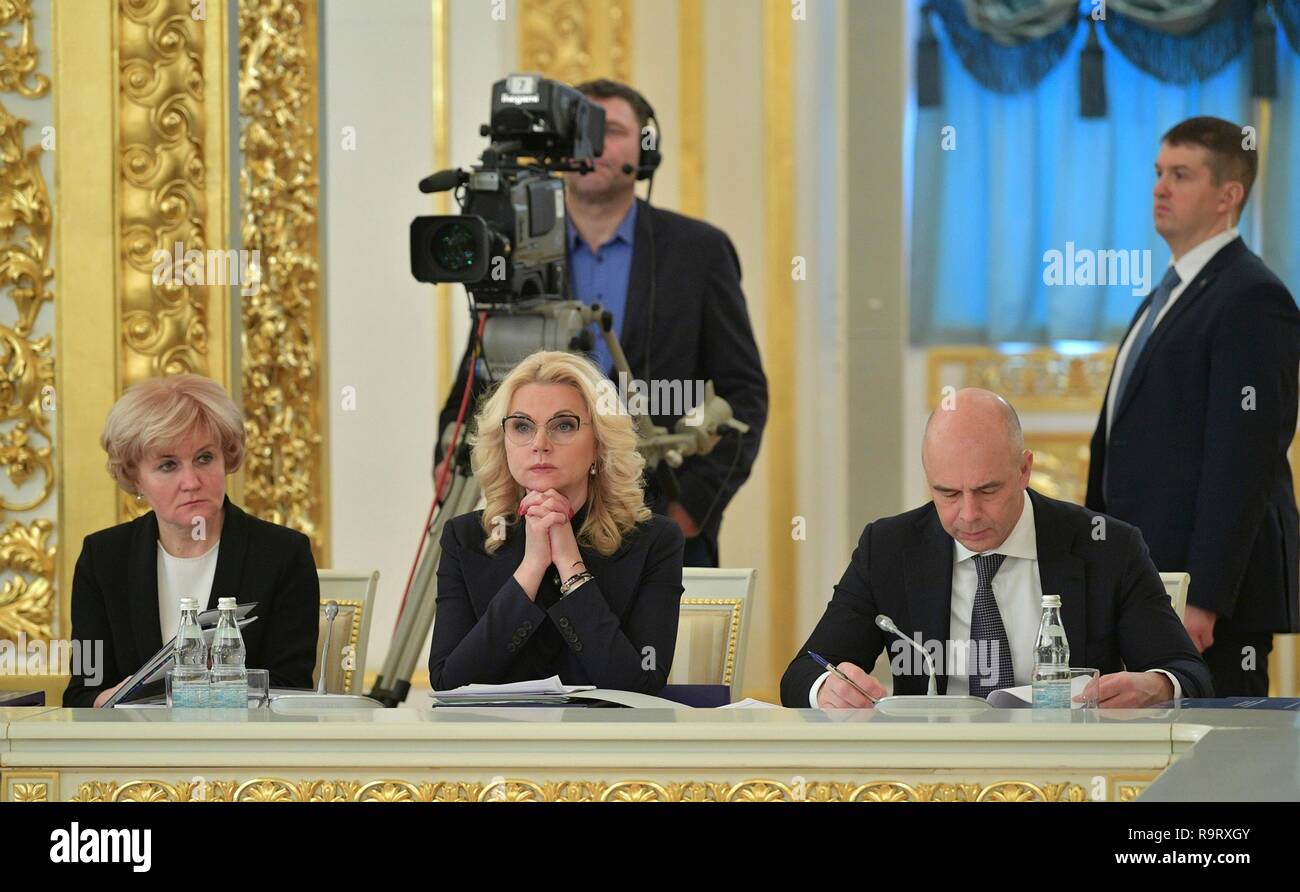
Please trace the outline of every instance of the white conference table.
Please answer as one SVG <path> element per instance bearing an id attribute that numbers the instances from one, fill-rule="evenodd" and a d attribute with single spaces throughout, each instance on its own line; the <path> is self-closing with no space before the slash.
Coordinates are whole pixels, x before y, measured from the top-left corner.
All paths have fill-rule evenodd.
<path id="1" fill-rule="evenodd" d="M 609 800 L 1124 801 L 1133 799 L 1300 800 L 1300 713 L 1256 710 L 1109 710 L 1060 716 L 1025 710 L 995 710 L 960 718 L 904 718 L 869 712 L 770 709 L 412 708 L 285 715 L 262 709 L 237 714 L 237 721 L 159 709 L 101 710 L 32 707 L 0 710 L 0 799 L 7 801 L 206 800 Z"/>

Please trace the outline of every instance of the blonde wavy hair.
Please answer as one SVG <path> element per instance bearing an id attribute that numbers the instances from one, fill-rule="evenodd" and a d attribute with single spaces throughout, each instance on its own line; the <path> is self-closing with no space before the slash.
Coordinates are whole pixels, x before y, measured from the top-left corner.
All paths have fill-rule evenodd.
<path id="1" fill-rule="evenodd" d="M 568 384 L 582 395 L 596 440 L 596 474 L 588 479 L 587 514 L 577 536 L 578 542 L 606 556 L 615 553 L 629 531 L 652 514 L 645 504 L 642 477 L 645 459 L 636 449 L 636 432 L 629 414 L 609 409 L 621 405 L 607 380 L 589 360 L 567 352 L 545 351 L 532 354 L 516 366 L 486 399 L 476 417 L 476 433 L 470 438 L 472 468 L 486 500 L 482 523 L 485 534 L 485 549 L 490 555 L 500 548 L 504 538 L 494 535 L 494 518 L 505 517 L 508 527 L 518 522 L 517 508 L 526 491 L 512 476 L 508 465 L 502 422 L 518 389 L 529 384 Z"/>

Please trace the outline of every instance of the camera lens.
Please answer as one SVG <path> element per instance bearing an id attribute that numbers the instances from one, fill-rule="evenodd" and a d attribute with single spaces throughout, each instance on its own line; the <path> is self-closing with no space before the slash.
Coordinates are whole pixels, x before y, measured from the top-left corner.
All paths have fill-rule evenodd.
<path id="1" fill-rule="evenodd" d="M 451 273 L 461 273 L 474 266 L 477 261 L 477 242 L 470 228 L 459 222 L 451 222 L 437 229 L 432 236 L 432 251 L 435 262 L 443 269 Z"/>

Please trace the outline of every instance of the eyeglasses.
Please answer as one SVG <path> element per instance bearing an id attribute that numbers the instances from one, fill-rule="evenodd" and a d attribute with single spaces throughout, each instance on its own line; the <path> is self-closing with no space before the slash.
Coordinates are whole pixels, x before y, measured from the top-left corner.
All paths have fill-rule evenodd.
<path id="1" fill-rule="evenodd" d="M 535 438 L 538 426 L 534 420 L 525 415 L 515 414 L 502 419 L 502 427 L 507 439 L 516 446 L 527 446 L 532 444 Z M 564 445 L 574 440 L 580 428 L 581 421 L 575 414 L 558 414 L 545 423 L 547 439 L 555 445 Z"/>

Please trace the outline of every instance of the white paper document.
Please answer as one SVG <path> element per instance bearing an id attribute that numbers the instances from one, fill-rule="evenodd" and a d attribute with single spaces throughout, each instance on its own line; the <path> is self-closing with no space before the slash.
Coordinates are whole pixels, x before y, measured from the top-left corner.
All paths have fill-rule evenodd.
<path id="1" fill-rule="evenodd" d="M 1021 686 L 996 690 L 990 693 L 987 698 L 989 705 L 995 708 L 1027 708 L 1032 707 L 1032 685 Z M 1073 677 L 1071 685 L 1071 709 L 1083 708 L 1087 703 L 1072 699 L 1081 694 L 1086 686 L 1092 679 L 1087 674 Z"/>
<path id="2" fill-rule="evenodd" d="M 782 708 L 777 704 L 752 698 L 746 698 L 742 700 L 724 705 L 717 708 L 746 709 Z"/>
<path id="3" fill-rule="evenodd" d="M 430 695 L 438 700 L 470 699 L 474 700 L 487 699 L 501 700 L 510 698 L 531 699 L 550 697 L 562 697 L 578 692 L 595 690 L 595 685 L 564 685 L 557 674 L 548 678 L 502 684 L 471 684 L 445 691 L 435 691 Z"/>

